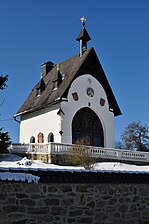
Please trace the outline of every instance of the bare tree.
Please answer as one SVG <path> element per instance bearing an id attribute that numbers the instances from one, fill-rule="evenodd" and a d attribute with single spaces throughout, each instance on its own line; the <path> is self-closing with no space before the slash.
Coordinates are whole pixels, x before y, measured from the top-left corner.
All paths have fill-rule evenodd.
<path id="1" fill-rule="evenodd" d="M 70 149 L 69 153 L 69 157 L 68 159 L 71 164 L 76 165 L 80 165 L 84 167 L 84 168 L 88 170 L 93 168 L 93 159 L 91 153 L 91 152 L 84 144 L 83 146 L 84 142 L 82 139 L 77 141 L 75 146 L 71 149 Z"/>
<path id="2" fill-rule="evenodd" d="M 0 90 L 2 90 L 6 88 L 7 87 L 6 83 L 8 80 L 8 75 L 2 76 L 4 75 L 0 75 Z M 2 106 L 5 100 L 5 98 L 0 104 L 0 108 Z"/>
<path id="3" fill-rule="evenodd" d="M 2 74 L 0 77 L 0 90 L 2 90 L 6 88 L 7 87 L 6 83 L 8 80 L 8 75 L 3 76 Z"/>
<path id="4" fill-rule="evenodd" d="M 124 147 L 129 150 L 145 151 L 149 151 L 149 130 L 146 124 L 144 125 L 141 124 L 141 122 L 133 122 L 127 126 L 124 131 L 122 135 L 121 136 Z"/>

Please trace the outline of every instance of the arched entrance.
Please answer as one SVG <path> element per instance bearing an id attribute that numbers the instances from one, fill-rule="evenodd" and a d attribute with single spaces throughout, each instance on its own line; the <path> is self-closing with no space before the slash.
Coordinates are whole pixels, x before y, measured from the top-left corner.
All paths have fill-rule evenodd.
<path id="1" fill-rule="evenodd" d="M 104 147 L 104 139 L 103 128 L 100 120 L 96 114 L 92 110 L 87 107 L 80 109 L 75 115 L 72 122 L 72 143 L 74 144 L 79 141 L 84 141 L 82 142 L 86 145 L 98 146 L 99 147 Z"/>

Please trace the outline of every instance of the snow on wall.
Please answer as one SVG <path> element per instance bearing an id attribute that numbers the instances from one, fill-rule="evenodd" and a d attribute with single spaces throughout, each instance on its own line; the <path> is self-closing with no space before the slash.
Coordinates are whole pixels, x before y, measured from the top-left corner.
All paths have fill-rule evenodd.
<path id="1" fill-rule="evenodd" d="M 38 182 L 40 178 L 40 177 L 30 174 L 25 173 L 21 173 L 5 172 L 0 172 L 0 180 L 16 181 L 25 182 L 27 181 L 29 183 L 33 183 L 31 182 L 37 183 L 38 183 Z"/>

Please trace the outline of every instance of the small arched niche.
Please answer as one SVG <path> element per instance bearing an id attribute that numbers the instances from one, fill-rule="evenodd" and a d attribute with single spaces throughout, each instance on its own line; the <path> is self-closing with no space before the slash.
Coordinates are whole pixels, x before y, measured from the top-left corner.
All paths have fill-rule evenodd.
<path id="1" fill-rule="evenodd" d="M 35 137 L 33 135 L 30 139 L 30 143 L 35 143 Z"/>
<path id="2" fill-rule="evenodd" d="M 44 137 L 43 133 L 40 132 L 37 137 L 38 141 L 38 143 L 44 143 Z"/>
<path id="3" fill-rule="evenodd" d="M 48 142 L 54 142 L 54 135 L 51 131 L 48 136 Z"/>

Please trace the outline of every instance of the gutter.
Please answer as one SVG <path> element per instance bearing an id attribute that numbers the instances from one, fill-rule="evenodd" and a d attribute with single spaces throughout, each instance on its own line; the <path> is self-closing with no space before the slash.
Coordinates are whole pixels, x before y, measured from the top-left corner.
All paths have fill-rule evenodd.
<path id="1" fill-rule="evenodd" d="M 13 116 L 13 118 L 16 122 L 20 123 L 20 121 L 16 119 L 18 118 L 15 116 Z"/>
<path id="2" fill-rule="evenodd" d="M 14 115 L 13 117 L 15 121 L 20 123 L 20 121 L 16 120 L 16 117 L 20 116 L 24 114 L 28 114 L 34 112 L 45 108 L 49 105 L 52 106 L 50 105 L 54 105 L 63 101 L 67 102 L 69 100 L 66 98 L 60 98 L 60 97 L 56 99 L 53 103 L 49 103 L 36 108 L 27 110 Z"/>

